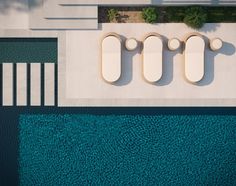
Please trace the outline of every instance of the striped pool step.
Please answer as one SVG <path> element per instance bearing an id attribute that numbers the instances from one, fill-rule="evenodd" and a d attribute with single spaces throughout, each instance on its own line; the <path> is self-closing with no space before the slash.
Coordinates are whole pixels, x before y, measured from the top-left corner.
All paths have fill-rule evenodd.
<path id="1" fill-rule="evenodd" d="M 45 64 L 37 63 L 33 63 L 29 64 L 25 63 L 15 63 L 17 64 L 9 63 L 2 63 L 1 67 L 2 71 L 2 87 L 1 98 L 2 96 L 2 106 L 55 106 L 56 102 L 57 96 L 55 96 L 56 92 L 55 90 L 56 86 L 56 76 L 55 78 L 56 72 L 56 65 L 53 63 L 43 63 Z"/>
<path id="2" fill-rule="evenodd" d="M 47 106 L 54 106 L 55 104 L 55 72 L 55 64 L 51 63 L 44 63 L 44 105 Z"/>
<path id="3" fill-rule="evenodd" d="M 39 63 L 31 63 L 30 66 L 30 105 L 33 106 L 40 106 L 41 104 L 41 64 Z"/>
<path id="4" fill-rule="evenodd" d="M 16 105 L 19 106 L 27 106 L 27 64 L 25 63 L 17 63 L 16 66 Z"/>
<path id="5" fill-rule="evenodd" d="M 2 66 L 2 105 L 5 106 L 13 106 L 13 64 L 11 63 L 3 63 Z"/>

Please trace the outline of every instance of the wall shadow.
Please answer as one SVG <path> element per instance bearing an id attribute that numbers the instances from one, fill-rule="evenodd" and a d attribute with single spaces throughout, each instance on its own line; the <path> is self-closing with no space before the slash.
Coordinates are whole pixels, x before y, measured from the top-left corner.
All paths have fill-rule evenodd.
<path id="1" fill-rule="evenodd" d="M 98 23 L 98 28 L 96 29 L 102 31 L 103 30 L 103 26 L 102 23 Z"/>
<path id="2" fill-rule="evenodd" d="M 125 46 L 125 42 L 127 38 L 123 36 L 121 36 L 122 40 L 122 62 L 121 75 L 120 79 L 116 82 L 113 84 L 116 86 L 123 86 L 128 84 L 132 81 L 133 77 L 133 61 L 134 63 L 133 57 L 139 53 L 140 53 L 141 49 L 141 44 L 138 40 L 138 48 L 136 50 L 132 51 L 128 51 Z"/>
<path id="3" fill-rule="evenodd" d="M 155 4 L 159 4 L 161 5 L 166 2 L 162 2 L 166 0 L 151 0 L 151 3 L 155 5 Z"/>
<path id="4" fill-rule="evenodd" d="M 196 84 L 199 86 L 204 86 L 208 85 L 213 82 L 214 78 L 214 70 L 215 56 L 219 54 L 223 54 L 227 56 L 230 56 L 234 54 L 236 50 L 234 45 L 230 43 L 226 42 L 223 42 L 223 46 L 220 50 L 216 51 L 212 51 L 208 48 L 206 48 L 205 57 L 205 70 L 203 79 L 201 81 Z M 227 60 L 226 60 L 223 62 L 227 62 Z"/>
<path id="5" fill-rule="evenodd" d="M 205 23 L 204 26 L 198 31 L 206 32 L 204 33 L 211 32 L 215 32 L 220 26 L 220 24 L 218 23 Z"/>
<path id="6" fill-rule="evenodd" d="M 163 53 L 163 74 L 161 78 L 158 82 L 154 83 L 154 85 L 159 86 L 164 86 L 169 84 L 173 81 L 173 77 L 174 69 L 173 70 L 174 62 L 174 56 L 180 52 L 180 49 L 179 49 L 175 51 L 169 51 L 165 49 Z"/>
<path id="7" fill-rule="evenodd" d="M 219 53 L 221 53 L 225 55 L 230 56 L 234 54 L 235 54 L 236 50 L 235 46 L 231 43 L 227 42 L 223 42 L 223 46 L 219 51 Z"/>
<path id="8" fill-rule="evenodd" d="M 155 83 L 153 83 L 153 85 L 160 86 L 164 86 L 169 84 L 173 81 L 174 67 L 174 56 L 177 54 L 182 52 L 182 42 L 180 48 L 174 51 L 170 51 L 168 48 L 167 44 L 168 42 L 168 38 L 163 36 L 162 35 L 163 43 L 163 73 L 161 79 Z"/>
<path id="9" fill-rule="evenodd" d="M 214 52 L 210 50 L 207 47 L 205 50 L 205 67 L 204 65 L 205 70 L 203 79 L 197 83 L 195 84 L 199 86 L 204 86 L 208 85 L 213 82 L 214 78 L 214 62 L 215 56 L 216 56 L 218 52 Z"/>

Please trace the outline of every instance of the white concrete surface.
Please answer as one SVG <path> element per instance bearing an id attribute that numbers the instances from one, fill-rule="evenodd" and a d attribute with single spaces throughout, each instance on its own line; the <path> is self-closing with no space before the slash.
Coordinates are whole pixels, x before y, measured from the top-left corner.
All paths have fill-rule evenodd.
<path id="1" fill-rule="evenodd" d="M 45 63 L 44 66 L 44 105 L 47 106 L 54 106 L 55 104 L 55 72 L 55 67 L 54 63 Z"/>
<path id="2" fill-rule="evenodd" d="M 41 64 L 39 63 L 31 63 L 30 66 L 31 70 L 30 71 L 30 102 L 31 106 L 40 106 L 41 104 Z"/>
<path id="3" fill-rule="evenodd" d="M 144 81 L 141 74 L 141 50 L 132 52 L 124 50 L 122 59 L 124 63 L 122 70 L 122 75 L 120 79 L 116 84 L 112 85 L 105 83 L 100 76 L 100 54 L 99 50 L 101 37 L 106 33 L 113 32 L 120 34 L 125 38 L 134 37 L 141 41 L 146 34 L 150 32 L 157 32 L 166 38 L 171 38 L 175 37 L 181 40 L 189 33 L 195 31 L 182 24 L 159 24 L 155 25 L 145 24 L 104 24 L 98 25 L 102 30 L 92 31 L 67 31 L 65 38 L 66 45 L 64 61 L 59 64 L 59 89 L 60 93 L 59 106 L 66 106 L 97 105 L 109 106 L 113 106 L 117 105 L 122 106 L 146 106 L 175 105 L 179 106 L 184 105 L 224 105 L 236 104 L 236 86 L 234 82 L 236 78 L 236 67 L 235 63 L 236 55 L 235 49 L 236 43 L 236 24 L 206 24 L 199 32 L 209 39 L 216 37 L 222 38 L 224 44 L 222 49 L 217 52 L 213 52 L 206 48 L 205 78 L 196 85 L 187 82 L 184 77 L 184 55 L 180 49 L 174 52 L 170 51 L 164 46 L 163 67 L 163 75 L 160 81 L 155 84 L 150 84 Z"/>
<path id="4" fill-rule="evenodd" d="M 73 19 L 69 20 L 63 19 L 56 19 L 52 21 L 49 20 L 51 19 L 47 19 L 39 18 L 40 19 L 35 19 L 31 20 L 30 24 L 30 28 L 33 29 L 37 29 L 42 30 L 40 29 L 49 30 L 60 30 L 60 29 L 64 30 L 69 29 L 69 30 L 86 29 L 97 29 L 97 25 L 98 23 L 97 19 L 92 19 L 88 20 L 82 19 Z"/>
<path id="5" fill-rule="evenodd" d="M 26 106 L 27 104 L 27 64 L 25 63 L 17 63 L 16 70 L 17 77 L 16 78 L 16 105 L 19 106 Z"/>
<path id="6" fill-rule="evenodd" d="M 13 64 L 11 63 L 3 63 L 2 66 L 3 73 L 3 77 L 2 84 L 3 82 L 2 94 L 3 98 L 2 102 L 3 106 L 13 106 Z"/>

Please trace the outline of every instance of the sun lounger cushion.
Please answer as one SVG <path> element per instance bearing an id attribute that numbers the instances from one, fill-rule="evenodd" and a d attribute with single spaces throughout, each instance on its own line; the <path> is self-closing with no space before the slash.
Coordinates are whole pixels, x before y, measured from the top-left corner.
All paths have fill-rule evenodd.
<path id="1" fill-rule="evenodd" d="M 105 37 L 102 42 L 102 75 L 105 81 L 109 82 L 111 83 L 116 81 L 120 78 L 121 74 L 121 42 L 119 38 L 113 35 L 108 35 L 110 36 Z"/>
<path id="2" fill-rule="evenodd" d="M 199 81 L 203 78 L 204 74 L 204 59 L 205 43 L 202 37 L 198 36 L 192 36 L 187 39 L 185 49 L 185 75 L 187 79 L 188 80 L 194 83 Z"/>
<path id="3" fill-rule="evenodd" d="M 163 50 L 163 43 L 161 38 L 157 36 L 153 35 L 146 38 L 143 43 L 143 75 L 145 79 L 146 80 L 151 83 L 153 83 L 159 80 L 162 76 L 162 68 L 163 60 L 162 62 Z"/>

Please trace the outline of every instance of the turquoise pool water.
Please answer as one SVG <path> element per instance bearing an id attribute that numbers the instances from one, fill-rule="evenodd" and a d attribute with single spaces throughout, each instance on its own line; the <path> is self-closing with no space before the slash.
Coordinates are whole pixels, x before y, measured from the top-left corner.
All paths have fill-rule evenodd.
<path id="1" fill-rule="evenodd" d="M 101 115 L 73 114 L 71 115 L 21 115 L 19 126 L 19 172 L 21 185 L 153 185 L 236 185 L 236 116 L 232 115 L 143 115 Z"/>
<path id="2" fill-rule="evenodd" d="M 57 39 L 55 38 L 0 38 L 0 63 L 10 62 L 11 63 L 22 63 L 20 62 L 33 63 L 35 62 L 42 63 L 48 62 L 53 63 L 57 63 Z"/>

